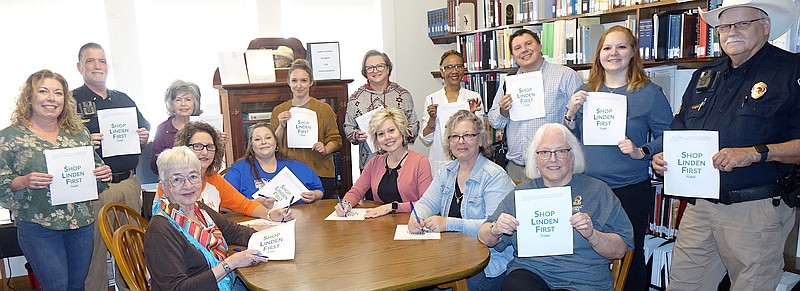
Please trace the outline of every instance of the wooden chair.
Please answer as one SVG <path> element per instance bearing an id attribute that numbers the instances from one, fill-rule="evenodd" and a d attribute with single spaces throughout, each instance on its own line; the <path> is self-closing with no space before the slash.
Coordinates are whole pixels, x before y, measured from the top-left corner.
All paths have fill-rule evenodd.
<path id="1" fill-rule="evenodd" d="M 625 254 L 623 258 L 613 260 L 611 268 L 612 276 L 614 280 L 614 291 L 623 291 L 624 287 L 631 263 L 633 254 L 633 250 L 628 250 Z"/>
<path id="2" fill-rule="evenodd" d="M 120 272 L 124 280 L 131 290 L 150 290 L 149 283 L 149 275 L 147 271 L 144 255 L 144 229 L 133 225 L 123 225 L 114 232 L 114 246 L 112 253 L 117 263 Z"/>
<path id="3" fill-rule="evenodd" d="M 139 212 L 121 203 L 115 202 L 110 202 L 102 207 L 99 213 L 97 222 L 103 241 L 109 250 L 113 249 L 113 233 L 122 226 L 129 224 L 137 226 L 143 229 L 147 226 L 148 222 L 139 213 Z"/>

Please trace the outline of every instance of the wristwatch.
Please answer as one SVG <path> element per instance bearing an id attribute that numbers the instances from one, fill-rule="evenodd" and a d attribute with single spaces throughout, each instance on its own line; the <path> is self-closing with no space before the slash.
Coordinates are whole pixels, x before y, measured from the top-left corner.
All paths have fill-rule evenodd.
<path id="1" fill-rule="evenodd" d="M 392 208 L 391 213 L 397 213 L 398 207 L 399 206 L 398 202 L 392 202 L 391 205 Z"/>
<path id="2" fill-rule="evenodd" d="M 768 156 L 769 148 L 764 144 L 759 144 L 754 146 L 757 152 L 761 154 L 761 158 L 759 162 L 766 162 Z"/>
<path id="3" fill-rule="evenodd" d="M 649 148 L 647 147 L 642 147 L 638 149 L 640 150 L 640 151 L 643 155 L 645 157 L 649 156 L 651 152 Z"/>

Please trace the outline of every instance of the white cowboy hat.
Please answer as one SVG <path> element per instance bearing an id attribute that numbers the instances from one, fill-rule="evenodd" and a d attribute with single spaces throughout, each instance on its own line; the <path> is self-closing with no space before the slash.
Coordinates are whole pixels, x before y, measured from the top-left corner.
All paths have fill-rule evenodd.
<path id="1" fill-rule="evenodd" d="M 798 10 L 796 5 L 790 0 L 725 0 L 721 7 L 707 12 L 701 12 L 700 15 L 709 26 L 714 27 L 720 25 L 719 15 L 728 9 L 739 7 L 749 7 L 759 9 L 765 12 L 769 17 L 771 25 L 769 39 L 772 40 L 782 35 L 791 27 L 798 15 Z"/>
<path id="2" fill-rule="evenodd" d="M 273 50 L 273 55 L 278 56 L 280 56 L 289 59 L 290 61 L 294 61 L 293 50 L 287 46 L 278 46 L 277 49 Z"/>

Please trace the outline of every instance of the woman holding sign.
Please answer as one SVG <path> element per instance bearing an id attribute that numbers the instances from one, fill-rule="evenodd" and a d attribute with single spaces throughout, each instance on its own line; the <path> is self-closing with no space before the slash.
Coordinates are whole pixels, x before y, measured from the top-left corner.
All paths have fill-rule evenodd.
<path id="1" fill-rule="evenodd" d="M 458 109 L 467 109 L 471 112 L 478 114 L 478 116 L 483 116 L 483 111 L 481 111 L 481 97 L 478 93 L 461 87 L 461 82 L 465 72 L 464 61 L 463 57 L 460 52 L 453 50 L 449 50 L 442 55 L 440 62 L 440 72 L 444 81 L 444 87 L 441 89 L 429 95 L 425 99 L 425 106 L 427 113 L 423 116 L 422 123 L 425 127 L 421 129 L 420 138 L 426 145 L 431 145 L 429 157 L 431 164 L 432 173 L 437 173 L 439 169 L 452 160 L 449 153 L 444 150 L 443 136 L 442 132 L 445 131 L 444 125 L 450 116 L 437 116 L 437 112 L 448 112 L 453 113 Z M 443 107 L 457 109 L 452 111 L 444 110 L 439 109 L 441 103 Z"/>
<path id="2" fill-rule="evenodd" d="M 278 174 L 282 169 L 287 168 L 311 191 L 302 193 L 300 198 L 307 204 L 323 197 L 323 188 L 319 177 L 306 165 L 298 161 L 283 158 L 277 146 L 277 139 L 267 122 L 251 125 L 248 130 L 249 141 L 245 156 L 230 167 L 224 177 L 228 182 L 247 198 L 259 201 L 267 199 L 262 197 L 252 197 L 255 193 Z"/>
<path id="3" fill-rule="evenodd" d="M 159 187 L 164 190 L 164 195 L 155 201 L 153 207 L 153 217 L 146 229 L 144 243 L 144 254 L 151 279 L 151 287 L 156 290 L 246 290 L 245 286 L 232 271 L 238 268 L 252 266 L 268 260 L 257 250 L 245 250 L 228 256 L 229 244 L 248 245 L 249 240 L 256 230 L 235 223 L 206 205 L 198 202 L 203 182 L 201 164 L 189 148 L 177 147 L 163 151 L 157 160 L 159 171 Z"/>
<path id="4" fill-rule="evenodd" d="M 308 62 L 303 59 L 296 59 L 288 70 L 288 83 L 293 95 L 291 99 L 284 102 L 274 108 L 270 123 L 274 127 L 281 151 L 289 158 L 303 162 L 319 176 L 324 189 L 324 198 L 333 198 L 335 194 L 335 168 L 332 153 L 339 150 L 342 144 L 342 139 L 338 128 L 336 114 L 330 105 L 311 96 L 310 91 L 314 83 L 312 71 Z M 289 148 L 287 139 L 289 135 L 299 136 L 302 129 L 294 128 L 287 128 L 287 123 L 292 117 L 291 108 L 301 108 L 315 112 L 317 133 L 316 142 L 309 148 Z"/>
<path id="5" fill-rule="evenodd" d="M 611 260 L 623 257 L 626 251 L 632 248 L 632 232 L 631 225 L 619 201 L 608 186 L 601 181 L 583 174 L 584 166 L 583 151 L 575 136 L 561 124 L 550 123 L 542 126 L 537 130 L 526 152 L 526 175 L 532 179 L 517 186 L 516 190 L 505 197 L 496 210 L 481 226 L 478 232 L 479 240 L 495 250 L 502 250 L 511 245 L 514 250 L 514 257 L 508 265 L 507 276 L 502 285 L 502 290 L 545 290 L 556 289 L 579 290 L 613 290 L 613 281 L 609 267 Z M 517 216 L 532 213 L 551 213 L 552 209 L 565 208 L 569 205 L 553 205 L 549 208 L 539 201 L 529 201 L 519 210 L 516 197 L 519 190 L 553 188 L 570 187 L 572 215 L 560 213 L 562 217 L 569 217 L 567 227 L 571 226 L 570 230 L 554 229 L 545 223 L 559 223 L 550 219 L 518 220 Z M 546 233 L 569 231 L 572 244 L 571 255 L 519 256 L 520 248 L 531 249 L 529 245 L 520 245 L 518 240 L 534 241 L 547 239 Z M 563 244 L 563 241 L 551 241 L 542 244 Z"/>
<path id="6" fill-rule="evenodd" d="M 668 101 L 660 87 L 651 82 L 644 71 L 636 40 L 630 30 L 621 26 L 614 26 L 606 31 L 600 38 L 595 60 L 587 83 L 571 97 L 564 122 L 581 141 L 586 155 L 586 174 L 601 180 L 610 186 L 620 200 L 633 225 L 634 233 L 634 255 L 626 285 L 627 290 L 645 290 L 648 286 L 643 248 L 644 238 L 648 224 L 648 216 L 653 208 L 655 194 L 650 182 L 648 170 L 652 153 L 662 152 L 661 136 L 663 131 L 668 129 L 673 118 Z M 621 136 L 616 144 L 599 145 L 590 141 L 591 130 L 597 131 L 596 127 L 585 128 L 584 124 L 589 121 L 595 124 L 607 122 L 604 118 L 611 116 L 608 111 L 592 106 L 595 112 L 584 112 L 587 99 L 591 102 L 591 93 L 586 92 L 604 92 L 623 95 L 627 105 L 625 116 L 625 137 Z M 655 141 L 648 142 L 650 135 Z"/>
<path id="7" fill-rule="evenodd" d="M 363 199 L 368 191 L 372 191 L 375 202 L 384 204 L 367 212 L 366 218 L 378 217 L 386 214 L 400 212 L 411 212 L 411 206 L 410 201 L 417 201 L 429 186 L 432 180 L 429 161 L 426 157 L 406 148 L 409 125 L 402 110 L 395 108 L 385 108 L 376 112 L 369 123 L 370 136 L 376 148 L 380 149 L 379 155 L 369 160 L 361 175 L 339 204 L 334 207 L 338 216 L 344 216 Z"/>
<path id="8" fill-rule="evenodd" d="M 513 189 L 515 185 L 504 169 L 487 158 L 492 154 L 482 117 L 463 109 L 451 116 L 444 127 L 448 142 L 444 146 L 450 158 L 455 160 L 448 163 L 435 175 L 431 184 L 415 206 L 421 225 L 412 214 L 407 225 L 410 232 L 418 233 L 426 228 L 432 232 L 459 231 L 473 237 L 477 237 L 478 229 L 488 215 L 494 212 L 501 200 Z M 502 282 L 507 263 L 512 259 L 512 248 L 499 251 L 490 249 L 490 262 L 483 271 L 467 279 L 469 290 L 497 290 Z"/>
<path id="9" fill-rule="evenodd" d="M 92 146 L 89 134 L 77 116 L 76 103 L 69 90 L 66 80 L 60 75 L 48 70 L 41 70 L 30 75 L 22 86 L 11 120 L 11 125 L 0 132 L 0 206 L 10 209 L 14 215 L 20 247 L 38 279 L 42 290 L 83 290 L 93 248 L 94 221 L 91 200 L 53 205 L 56 196 L 67 196 L 72 194 L 51 192 L 51 184 L 64 177 L 55 177 L 49 173 L 44 151 Z M 111 181 L 111 170 L 103 162 L 97 154 L 93 152 L 94 166 L 92 180 L 98 179 L 97 188 L 100 192 L 108 187 L 104 182 Z"/>
<path id="10" fill-rule="evenodd" d="M 217 212 L 221 207 L 250 216 L 264 218 L 274 221 L 289 220 L 293 219 L 291 213 L 284 213 L 283 209 L 270 209 L 273 201 L 265 200 L 257 201 L 249 200 L 241 194 L 218 173 L 222 162 L 223 148 L 218 146 L 220 138 L 214 127 L 204 122 L 189 122 L 177 134 L 175 140 L 175 146 L 186 146 L 195 153 L 201 164 L 203 183 L 200 197 L 205 204 Z M 163 188 L 158 187 L 158 196 L 162 196 Z"/>

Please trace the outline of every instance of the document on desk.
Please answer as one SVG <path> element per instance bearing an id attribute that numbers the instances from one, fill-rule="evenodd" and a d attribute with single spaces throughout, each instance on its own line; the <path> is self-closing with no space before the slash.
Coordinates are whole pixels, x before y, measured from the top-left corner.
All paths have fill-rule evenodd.
<path id="1" fill-rule="evenodd" d="M 244 226 L 250 227 L 257 226 L 267 226 L 271 227 L 273 226 L 280 225 L 280 223 L 278 222 L 273 221 L 264 219 L 254 219 L 246 221 L 240 222 L 237 224 Z"/>
<path id="2" fill-rule="evenodd" d="M 305 108 L 297 107 L 293 107 L 290 109 L 291 117 L 287 122 L 287 127 L 286 131 L 287 137 L 287 143 L 289 148 L 306 148 L 311 149 L 315 143 L 319 142 L 319 135 L 318 137 L 319 128 L 317 116 L 316 112 Z"/>
<path id="3" fill-rule="evenodd" d="M 664 194 L 687 197 L 719 199 L 720 175 L 719 170 L 714 168 L 712 158 L 719 150 L 719 136 L 717 131 L 685 130 L 677 131 L 664 131 L 663 140 L 663 157 L 668 165 L 664 175 Z"/>
<path id="4" fill-rule="evenodd" d="M 383 109 L 384 107 L 380 105 L 374 109 L 355 118 L 360 131 L 368 132 L 369 123 L 373 115 L 378 111 Z M 368 133 L 365 143 L 368 145 L 371 152 L 375 152 L 377 151 L 370 135 Z"/>
<path id="5" fill-rule="evenodd" d="M 291 221 L 257 232 L 252 235 L 248 243 L 248 249 L 256 249 L 269 258 L 269 260 L 293 260 L 295 256 L 295 238 L 296 220 L 291 220 Z"/>
<path id="6" fill-rule="evenodd" d="M 268 198 L 272 197 L 276 199 L 273 205 L 273 209 L 285 208 L 301 199 L 301 193 L 310 191 L 305 186 L 291 171 L 288 167 L 285 167 L 279 171 L 280 172 L 253 195 Z M 294 200 L 290 201 L 293 196 Z"/>
<path id="7" fill-rule="evenodd" d="M 137 154 L 141 154 L 141 149 L 139 141 L 139 136 L 137 132 L 138 126 L 138 119 L 135 107 L 127 107 L 123 108 L 118 108 L 98 110 L 97 114 L 99 126 L 99 130 L 103 135 L 102 144 L 102 158 L 122 155 Z"/>
<path id="8" fill-rule="evenodd" d="M 92 146 L 82 146 L 84 147 L 64 148 L 44 151 L 48 175 L 49 174 L 53 176 L 53 180 L 49 187 L 52 206 L 98 199 L 98 193 L 97 184 L 94 172 L 95 167 L 94 160 L 94 152 Z"/>
<path id="9" fill-rule="evenodd" d="M 324 220 L 336 221 L 337 220 L 351 220 L 358 221 L 365 220 L 365 216 L 368 211 L 373 209 L 371 208 L 354 208 L 348 213 L 347 213 L 345 217 L 338 216 L 335 210 L 328 216 Z"/>
<path id="10" fill-rule="evenodd" d="M 569 254 L 573 254 L 573 229 L 569 221 L 572 214 L 571 187 L 557 187 L 536 189 L 518 190 L 514 191 L 517 218 L 520 223 L 517 230 L 518 257 L 532 257 Z"/>
<path id="11" fill-rule="evenodd" d="M 397 225 L 395 233 L 394 240 L 437 240 L 441 239 L 441 233 L 435 232 L 426 232 L 418 234 L 412 233 L 408 231 L 408 225 Z"/>

